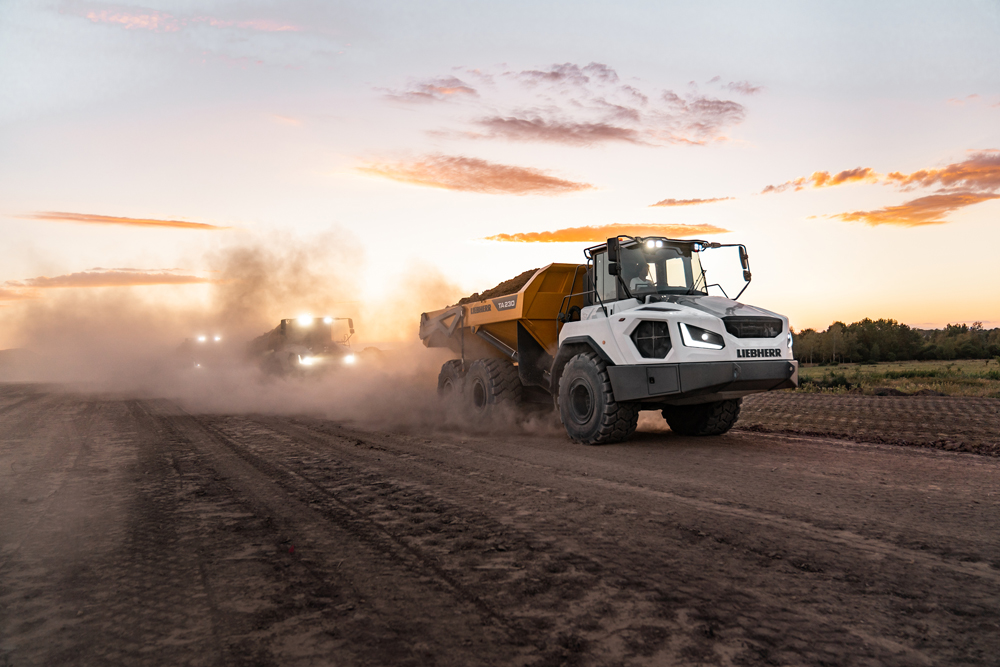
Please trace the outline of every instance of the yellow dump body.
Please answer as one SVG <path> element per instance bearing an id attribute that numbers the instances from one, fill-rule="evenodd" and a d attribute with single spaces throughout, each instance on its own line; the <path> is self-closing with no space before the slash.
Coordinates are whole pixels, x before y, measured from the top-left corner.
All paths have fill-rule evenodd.
<path id="1" fill-rule="evenodd" d="M 559 263 L 546 266 L 538 270 L 518 292 L 421 314 L 420 337 L 426 347 L 447 347 L 469 358 L 500 357 L 515 357 L 518 349 L 518 323 L 522 326 L 548 354 L 554 356 L 558 347 L 559 315 L 568 313 L 572 306 L 583 307 L 583 288 L 586 265 Z"/>

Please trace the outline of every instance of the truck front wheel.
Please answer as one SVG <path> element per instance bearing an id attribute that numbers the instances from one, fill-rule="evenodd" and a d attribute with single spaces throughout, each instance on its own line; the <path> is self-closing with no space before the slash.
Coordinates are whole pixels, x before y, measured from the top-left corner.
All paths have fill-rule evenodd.
<path id="1" fill-rule="evenodd" d="M 742 399 L 732 399 L 715 402 L 695 405 L 675 406 L 668 406 L 661 411 L 671 430 L 681 435 L 700 436 L 720 435 L 731 429 L 738 419 L 740 412 Z"/>
<path id="2" fill-rule="evenodd" d="M 592 445 L 609 444 L 626 440 L 635 432 L 639 411 L 636 404 L 615 401 L 606 365 L 598 355 L 591 351 L 573 356 L 567 363 L 559 380 L 558 406 L 561 419 L 570 438 L 583 444 Z"/>

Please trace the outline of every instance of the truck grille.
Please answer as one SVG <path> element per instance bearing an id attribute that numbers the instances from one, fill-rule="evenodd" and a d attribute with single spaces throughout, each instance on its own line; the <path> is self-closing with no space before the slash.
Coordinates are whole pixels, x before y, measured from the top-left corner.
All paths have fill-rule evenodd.
<path id="1" fill-rule="evenodd" d="M 672 346 L 666 321 L 642 321 L 630 335 L 641 356 L 647 358 L 665 358 Z"/>
<path id="2" fill-rule="evenodd" d="M 783 321 L 777 318 L 762 317 L 731 316 L 722 318 L 727 332 L 738 338 L 773 338 L 778 336 L 783 332 Z"/>

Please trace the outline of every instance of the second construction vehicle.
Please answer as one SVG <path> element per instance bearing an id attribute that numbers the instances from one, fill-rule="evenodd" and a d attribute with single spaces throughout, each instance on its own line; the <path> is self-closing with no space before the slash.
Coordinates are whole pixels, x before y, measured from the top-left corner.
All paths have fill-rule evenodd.
<path id="1" fill-rule="evenodd" d="M 304 315 L 297 318 L 283 319 L 276 328 L 250 342 L 247 351 L 249 358 L 257 360 L 264 372 L 275 375 L 298 375 L 311 374 L 339 366 L 355 364 L 356 357 L 350 345 L 350 338 L 355 332 L 352 318 L 315 317 Z M 334 333 L 334 322 L 346 321 L 348 330 L 343 333 Z"/>
<path id="2" fill-rule="evenodd" d="M 792 340 L 787 317 L 719 296 L 711 296 L 699 255 L 708 249 L 738 247 L 745 282 L 750 283 L 749 259 L 744 245 L 662 238 L 621 236 L 585 250 L 586 264 L 553 264 L 521 275 L 489 292 L 421 316 L 420 337 L 427 347 L 446 347 L 459 357 L 443 364 L 437 390 L 482 419 L 523 401 L 553 402 L 571 439 L 590 445 L 624 441 L 635 432 L 640 410 L 659 410 L 673 431 L 686 435 L 719 435 L 730 429 L 738 419 L 743 395 L 798 386 L 798 363 L 793 359 Z"/>

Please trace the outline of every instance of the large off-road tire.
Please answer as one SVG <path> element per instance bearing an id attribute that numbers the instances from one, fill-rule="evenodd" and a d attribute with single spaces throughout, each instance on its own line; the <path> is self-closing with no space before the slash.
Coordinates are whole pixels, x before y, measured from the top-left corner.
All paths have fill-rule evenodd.
<path id="1" fill-rule="evenodd" d="M 488 419 L 514 407 L 521 401 L 523 390 L 517 368 L 509 361 L 491 358 L 474 360 L 470 365 L 462 386 L 465 406 L 472 417 Z"/>
<path id="2" fill-rule="evenodd" d="M 729 430 L 737 422 L 740 412 L 742 399 L 731 399 L 717 402 L 694 405 L 669 406 L 661 411 L 671 430 L 681 435 L 702 436 L 721 435 Z"/>
<path id="3" fill-rule="evenodd" d="M 461 396 L 464 377 L 461 360 L 450 360 L 444 363 L 439 374 L 437 388 L 438 395 L 446 402 L 456 402 Z"/>
<path id="4" fill-rule="evenodd" d="M 574 355 L 567 363 L 559 380 L 558 404 L 560 417 L 570 438 L 583 444 L 592 445 L 608 444 L 623 441 L 631 437 L 637 426 L 639 410 L 638 404 L 615 401 L 605 362 L 594 351 Z"/>

